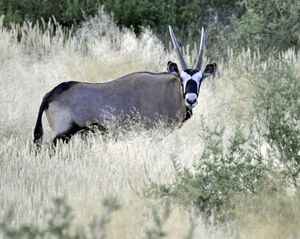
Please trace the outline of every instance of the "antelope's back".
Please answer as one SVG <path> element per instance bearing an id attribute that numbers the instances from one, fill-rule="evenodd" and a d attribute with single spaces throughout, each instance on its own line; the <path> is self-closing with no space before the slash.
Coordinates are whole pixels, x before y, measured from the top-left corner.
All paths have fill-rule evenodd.
<path id="1" fill-rule="evenodd" d="M 158 118 L 172 122 L 173 121 L 180 121 L 185 114 L 185 109 L 180 80 L 175 75 L 167 73 L 159 73 L 139 72 L 130 74 L 113 81 L 106 84 L 105 87 L 110 93 L 113 99 L 113 105 L 117 106 L 116 109 L 130 109 L 134 108 L 143 116 L 152 121 L 158 120 Z"/>
<path id="2" fill-rule="evenodd" d="M 157 74 L 145 72 L 139 72 L 130 74 L 109 82 L 93 84 L 89 83 L 78 83 L 62 95 L 60 100 L 69 105 L 73 112 L 75 122 L 81 125 L 88 121 L 92 121 L 103 122 L 109 115 L 117 118 L 126 115 L 132 116 L 138 113 L 145 121 L 149 127 L 156 124 L 158 119 L 166 121 L 169 123 L 179 122 L 184 118 L 185 112 L 185 107 L 182 94 L 181 84 L 178 78 L 172 74 L 162 73 Z"/>

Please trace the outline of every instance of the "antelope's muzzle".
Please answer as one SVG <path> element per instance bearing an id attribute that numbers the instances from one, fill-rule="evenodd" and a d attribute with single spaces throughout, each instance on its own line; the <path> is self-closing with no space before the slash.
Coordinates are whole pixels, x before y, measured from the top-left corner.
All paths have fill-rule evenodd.
<path id="1" fill-rule="evenodd" d="M 198 102 L 197 103 L 198 93 L 198 85 L 196 81 L 192 79 L 191 79 L 186 82 L 185 96 L 185 103 L 187 107 L 192 108 L 196 106 Z"/>

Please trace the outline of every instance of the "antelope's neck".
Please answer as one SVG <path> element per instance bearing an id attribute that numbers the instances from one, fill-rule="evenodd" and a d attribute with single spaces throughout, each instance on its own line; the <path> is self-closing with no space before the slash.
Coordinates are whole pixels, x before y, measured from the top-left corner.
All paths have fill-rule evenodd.
<path id="1" fill-rule="evenodd" d="M 182 123 L 183 123 L 189 119 L 191 118 L 192 114 L 193 114 L 192 109 L 188 108 L 185 104 L 185 100 L 184 89 L 183 84 L 181 79 L 179 77 L 180 85 L 180 93 L 179 91 L 180 97 L 180 106 L 181 108 L 183 104 L 183 106 Z"/>

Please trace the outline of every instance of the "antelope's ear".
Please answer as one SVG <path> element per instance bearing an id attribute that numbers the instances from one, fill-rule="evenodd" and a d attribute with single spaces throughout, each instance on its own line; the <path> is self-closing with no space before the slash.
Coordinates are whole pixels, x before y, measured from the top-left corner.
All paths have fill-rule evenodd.
<path id="1" fill-rule="evenodd" d="M 167 66 L 167 70 L 169 73 L 176 74 L 178 76 L 179 76 L 179 72 L 178 67 L 176 63 L 171 61 L 168 61 Z"/>
<path id="2" fill-rule="evenodd" d="M 217 67 L 217 64 L 215 63 L 210 63 L 212 64 L 207 64 L 203 73 L 203 78 L 205 78 L 211 75 L 214 75 L 216 71 Z"/>

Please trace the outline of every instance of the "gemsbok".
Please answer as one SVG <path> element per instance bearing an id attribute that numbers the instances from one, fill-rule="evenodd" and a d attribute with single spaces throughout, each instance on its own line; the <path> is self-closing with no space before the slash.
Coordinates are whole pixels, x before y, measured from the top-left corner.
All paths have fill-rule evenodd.
<path id="1" fill-rule="evenodd" d="M 54 134 L 53 142 L 55 146 L 59 139 L 67 143 L 72 135 L 84 129 L 89 129 L 90 125 L 97 125 L 100 129 L 104 131 L 108 130 L 108 126 L 110 119 L 120 120 L 125 116 L 129 119 L 137 114 L 141 116 L 141 121 L 144 127 L 149 129 L 155 127 L 159 120 L 163 120 L 168 125 L 180 125 L 192 116 L 192 108 L 196 107 L 201 84 L 205 78 L 215 73 L 216 69 L 216 63 L 208 64 L 202 72 L 201 68 L 205 45 L 205 33 L 203 27 L 202 30 L 199 52 L 196 63 L 193 69 L 188 68 L 180 47 L 170 25 L 169 30 L 172 41 L 179 59 L 182 71 L 179 71 L 176 63 L 169 61 L 167 65 L 167 72 L 160 73 L 138 72 L 129 74 L 112 81 L 103 83 L 65 82 L 58 85 L 48 93 L 44 97 L 40 106 L 34 132 L 34 143 L 40 145 L 42 140 L 43 133 L 42 120 L 44 110 L 50 126 Z"/>

